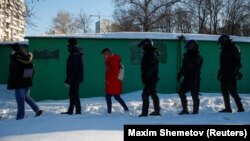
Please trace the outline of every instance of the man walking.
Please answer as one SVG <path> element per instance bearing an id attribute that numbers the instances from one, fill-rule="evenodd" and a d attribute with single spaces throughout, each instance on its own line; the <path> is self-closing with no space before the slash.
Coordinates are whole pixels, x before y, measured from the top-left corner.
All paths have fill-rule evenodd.
<path id="1" fill-rule="evenodd" d="M 83 72 L 84 70 L 82 58 L 83 54 L 81 50 L 77 47 L 77 40 L 74 38 L 70 38 L 68 41 L 68 47 L 69 55 L 67 60 L 66 71 L 66 76 L 65 85 L 68 86 L 69 86 L 69 94 L 70 102 L 69 107 L 67 112 L 64 112 L 61 114 L 65 114 L 72 115 L 74 111 L 74 107 L 76 109 L 75 114 L 81 114 L 81 106 L 79 94 L 79 86 L 83 81 Z"/>

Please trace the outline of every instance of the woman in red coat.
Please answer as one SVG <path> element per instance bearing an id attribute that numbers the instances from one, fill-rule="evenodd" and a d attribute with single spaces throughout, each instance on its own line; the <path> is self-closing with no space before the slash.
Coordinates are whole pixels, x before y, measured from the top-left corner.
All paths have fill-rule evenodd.
<path id="1" fill-rule="evenodd" d="M 129 111 L 127 106 L 123 100 L 120 96 L 122 92 L 122 81 L 118 79 L 118 77 L 120 70 L 120 65 L 121 59 L 119 55 L 113 54 L 112 54 L 110 49 L 106 48 L 102 51 L 102 54 L 105 60 L 106 68 L 106 82 L 105 86 L 106 96 L 106 100 L 108 109 L 108 113 L 111 113 L 112 104 L 112 100 L 111 99 L 113 95 L 116 101 L 117 100 L 121 105 L 124 109 L 125 111 Z"/>

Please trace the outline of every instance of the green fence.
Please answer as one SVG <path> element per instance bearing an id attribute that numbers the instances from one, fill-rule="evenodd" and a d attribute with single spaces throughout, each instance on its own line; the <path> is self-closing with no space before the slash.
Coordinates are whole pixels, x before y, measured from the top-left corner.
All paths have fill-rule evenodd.
<path id="1" fill-rule="evenodd" d="M 103 58 L 101 54 L 102 49 L 107 47 L 111 49 L 113 53 L 119 54 L 122 58 L 122 62 L 125 66 L 125 77 L 123 83 L 123 93 L 126 93 L 143 89 L 140 77 L 140 61 L 143 51 L 136 46 L 139 41 L 147 37 L 152 38 L 161 53 L 159 69 L 159 74 L 160 80 L 157 86 L 158 93 L 176 93 L 178 86 L 176 78 L 181 65 L 181 61 L 184 51 L 183 47 L 185 43 L 185 38 L 178 38 L 181 34 L 157 34 L 157 36 L 150 33 L 132 33 L 128 35 L 120 33 L 121 34 L 107 34 L 108 36 L 97 37 L 87 36 L 75 36 L 78 40 L 79 47 L 83 48 L 84 52 L 84 81 L 80 86 L 80 97 L 88 97 L 105 96 L 104 88 L 105 84 L 104 76 L 105 67 Z M 67 48 L 67 41 L 70 36 L 54 36 L 38 37 L 27 37 L 29 40 L 29 49 L 34 55 L 34 61 L 35 71 L 34 84 L 31 90 L 33 96 L 36 100 L 53 99 L 64 99 L 68 98 L 68 89 L 64 85 L 66 60 L 68 55 Z M 217 35 L 211 39 L 198 38 L 200 35 L 194 36 L 183 35 L 188 39 L 197 39 L 200 45 L 200 51 L 204 61 L 202 71 L 201 92 L 220 92 L 219 82 L 216 78 L 219 65 L 219 56 L 220 50 L 216 41 Z M 250 88 L 248 85 L 250 82 L 250 66 L 247 61 L 250 50 L 250 42 L 235 42 L 240 47 L 242 54 L 242 61 L 243 67 L 241 71 L 244 75 L 243 79 L 238 84 L 239 92 L 244 93 L 250 93 Z M 0 46 L 1 67 L 5 69 L 0 69 L 0 82 L 5 84 L 7 79 L 10 48 Z"/>

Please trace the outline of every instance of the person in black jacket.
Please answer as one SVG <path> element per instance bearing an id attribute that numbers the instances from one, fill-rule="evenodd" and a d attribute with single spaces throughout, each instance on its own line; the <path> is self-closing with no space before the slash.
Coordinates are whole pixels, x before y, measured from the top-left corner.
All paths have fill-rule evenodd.
<path id="1" fill-rule="evenodd" d="M 83 62 L 82 58 L 83 54 L 81 50 L 77 46 L 77 40 L 74 38 L 70 38 L 68 41 L 68 47 L 69 55 L 67 60 L 66 71 L 66 76 L 65 85 L 68 86 L 69 86 L 69 92 L 70 102 L 69 107 L 67 112 L 63 112 L 62 114 L 65 114 L 72 115 L 74 111 L 74 107 L 76 109 L 75 114 L 81 114 L 81 105 L 79 95 L 79 86 L 83 81 L 83 73 L 84 69 L 83 66 Z"/>
<path id="2" fill-rule="evenodd" d="M 219 112 L 225 112 L 232 113 L 232 110 L 230 104 L 230 94 L 234 99 L 238 109 L 238 112 L 244 112 L 244 109 L 241 100 L 237 91 L 237 78 L 239 81 L 242 77 L 242 75 L 239 71 L 239 70 L 242 66 L 241 62 L 241 57 L 239 48 L 235 46 L 235 45 L 232 41 L 228 35 L 221 35 L 218 40 L 218 44 L 222 45 L 221 46 L 220 63 L 220 68 L 218 72 L 217 78 L 220 82 L 221 89 L 223 98 L 224 99 L 225 109 L 224 109 Z"/>
<path id="3" fill-rule="evenodd" d="M 189 91 L 191 91 L 191 95 L 193 100 L 193 114 L 198 114 L 199 110 L 199 106 L 200 102 L 199 98 L 200 82 L 200 73 L 203 62 L 203 58 L 200 56 L 199 51 L 199 47 L 198 43 L 194 40 L 190 40 L 186 43 L 185 47 L 187 51 L 184 55 L 184 57 L 182 61 L 182 66 L 180 72 L 179 71 L 177 80 L 180 81 L 181 77 L 184 76 L 184 78 L 181 84 L 179 92 L 179 96 L 181 101 L 183 110 L 178 114 L 182 115 L 185 114 L 189 114 L 189 112 L 187 106 L 187 100 L 186 93 Z"/>
<path id="4" fill-rule="evenodd" d="M 16 119 L 19 120 L 24 118 L 25 114 L 25 102 L 29 105 L 36 114 L 36 116 L 40 116 L 43 112 L 37 105 L 34 100 L 30 97 L 29 93 L 29 89 L 32 85 L 32 81 L 34 74 L 34 69 L 32 61 L 33 55 L 20 47 L 20 44 L 16 43 L 15 44 L 11 46 L 13 53 L 10 57 L 9 74 L 7 89 L 11 90 L 15 89 L 15 94 L 17 105 L 17 114 Z"/>
<path id="5" fill-rule="evenodd" d="M 152 98 L 154 107 L 154 111 L 151 113 L 149 115 L 154 116 L 159 116 L 160 114 L 160 105 L 159 98 L 157 95 L 156 89 L 156 85 L 159 79 L 158 76 L 159 55 L 159 53 L 155 47 L 154 48 L 153 41 L 150 39 L 143 39 L 138 45 L 138 47 L 142 47 L 144 52 L 143 55 L 141 62 L 141 75 L 142 83 L 144 84 L 144 88 L 142 94 L 142 98 L 143 102 L 142 107 L 142 111 L 141 115 L 138 116 L 140 117 L 144 117 L 148 116 L 148 112 L 149 104 L 149 95 Z"/>

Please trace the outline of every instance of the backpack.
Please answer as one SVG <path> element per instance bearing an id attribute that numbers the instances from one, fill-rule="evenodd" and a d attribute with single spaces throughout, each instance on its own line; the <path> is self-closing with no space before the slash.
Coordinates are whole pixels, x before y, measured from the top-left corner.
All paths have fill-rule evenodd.
<path id="1" fill-rule="evenodd" d="M 124 70 L 124 65 L 120 63 L 120 68 L 118 76 L 118 79 L 122 81 L 124 78 L 124 74 L 125 68 Z"/>

